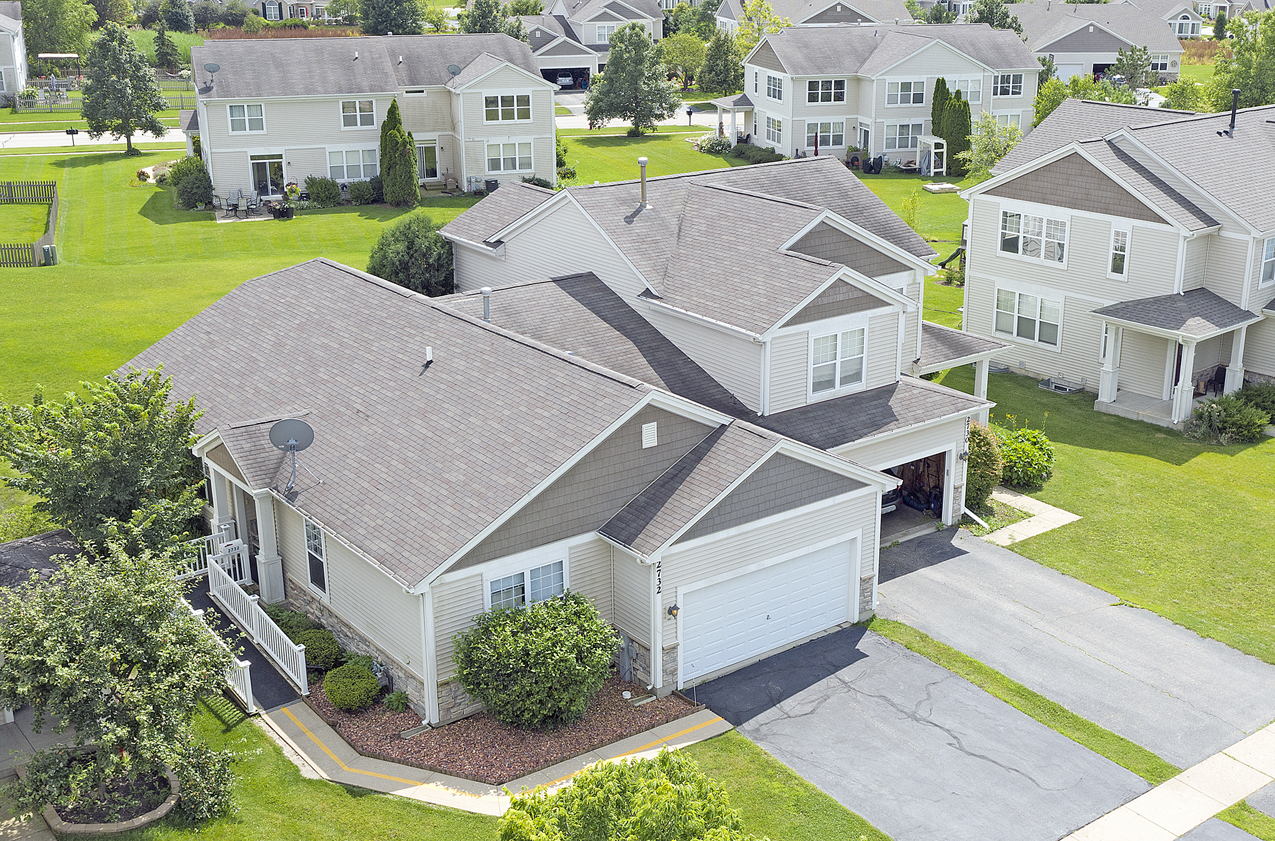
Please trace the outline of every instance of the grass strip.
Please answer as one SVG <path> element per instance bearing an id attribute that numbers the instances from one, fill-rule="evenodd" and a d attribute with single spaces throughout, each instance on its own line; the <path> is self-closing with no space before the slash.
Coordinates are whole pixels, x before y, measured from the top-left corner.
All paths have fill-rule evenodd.
<path id="1" fill-rule="evenodd" d="M 908 625 L 877 617 L 867 624 L 870 629 L 900 644 L 956 674 L 1050 728 L 1098 754 L 1133 772 L 1153 785 L 1158 785 L 1177 775 L 1181 770 L 1144 748 L 1087 720 L 980 662 Z"/>
<path id="2" fill-rule="evenodd" d="M 1262 841 L 1275 841 L 1275 818 L 1268 815 L 1254 808 L 1242 800 L 1221 812 L 1216 817 L 1254 836 Z"/>

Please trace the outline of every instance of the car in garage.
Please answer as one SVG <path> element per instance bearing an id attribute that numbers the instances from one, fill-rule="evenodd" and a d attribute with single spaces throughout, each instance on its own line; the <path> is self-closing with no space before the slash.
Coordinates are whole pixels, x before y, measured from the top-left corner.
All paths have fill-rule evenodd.
<path id="1" fill-rule="evenodd" d="M 561 88 L 569 88 L 574 87 L 575 83 L 573 75 L 569 72 L 563 71 L 558 74 L 555 81 Z"/>

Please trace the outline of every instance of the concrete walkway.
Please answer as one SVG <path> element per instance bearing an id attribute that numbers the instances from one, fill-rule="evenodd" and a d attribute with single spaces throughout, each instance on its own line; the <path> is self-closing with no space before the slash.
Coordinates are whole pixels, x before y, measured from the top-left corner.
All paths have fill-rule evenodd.
<path id="1" fill-rule="evenodd" d="M 505 812 L 511 801 L 505 790 L 515 793 L 543 785 L 552 788 L 565 784 L 578 772 L 595 763 L 656 755 L 663 748 L 676 749 L 730 731 L 731 725 L 711 711 L 703 710 L 507 783 L 498 787 L 400 764 L 362 756 L 302 701 L 260 716 L 264 723 L 298 765 L 329 781 L 392 794 L 465 811 L 498 816 Z"/>
<path id="2" fill-rule="evenodd" d="M 41 148 L 58 148 L 73 149 L 72 138 L 63 131 L 29 131 L 0 133 L 0 149 Z M 185 137 L 178 129 L 170 128 L 164 137 L 156 138 L 146 135 L 135 135 L 132 142 L 134 146 L 163 145 L 172 146 L 185 144 Z M 86 130 L 82 130 L 74 139 L 74 148 L 98 146 L 124 143 L 124 139 L 114 140 L 107 134 L 96 140 L 89 137 Z"/>
<path id="3" fill-rule="evenodd" d="M 1061 526 L 1080 520 L 1080 516 L 1003 487 L 996 487 L 992 493 L 992 499 L 996 501 L 1032 515 L 1025 519 L 987 534 L 984 539 L 992 543 L 1003 546 L 1009 546 L 1019 541 L 1045 533 Z"/>

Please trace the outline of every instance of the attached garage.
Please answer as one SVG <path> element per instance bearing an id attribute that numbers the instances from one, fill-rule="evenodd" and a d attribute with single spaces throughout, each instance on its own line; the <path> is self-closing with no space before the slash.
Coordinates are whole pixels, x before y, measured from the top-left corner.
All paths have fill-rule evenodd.
<path id="1" fill-rule="evenodd" d="M 1057 64 L 1056 75 L 1058 79 L 1065 81 L 1074 76 L 1081 76 L 1090 75 L 1087 65 L 1080 63 Z"/>

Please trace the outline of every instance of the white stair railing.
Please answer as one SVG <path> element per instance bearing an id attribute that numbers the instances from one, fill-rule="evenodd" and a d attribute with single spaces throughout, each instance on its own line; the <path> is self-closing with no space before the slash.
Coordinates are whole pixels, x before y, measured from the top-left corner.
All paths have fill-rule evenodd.
<path id="1" fill-rule="evenodd" d="M 257 711 L 254 703 L 250 667 L 250 663 L 232 656 L 231 662 L 227 669 L 226 676 L 227 681 L 235 695 L 243 702 L 247 714 L 252 715 Z M 197 610 L 186 600 L 182 599 L 183 603 L 190 611 L 205 627 L 223 648 L 230 650 L 225 642 L 217 632 L 204 621 L 203 610 Z"/>
<path id="2" fill-rule="evenodd" d="M 187 545 L 194 547 L 194 554 L 187 559 L 181 572 L 176 576 L 177 580 L 185 580 L 198 577 L 206 574 L 209 558 L 222 552 L 224 547 L 227 543 L 237 539 L 237 530 L 233 521 L 222 526 L 222 528 L 213 534 L 196 538 L 186 541 Z"/>
<path id="3" fill-rule="evenodd" d="M 257 596 L 247 594 L 222 564 L 220 556 L 214 556 L 207 568 L 209 593 L 248 635 L 253 642 L 260 646 L 281 670 L 297 687 L 303 696 L 308 694 L 307 672 L 304 645 L 296 645 L 284 634 L 259 605 Z M 246 553 L 243 561 L 246 568 Z"/>

